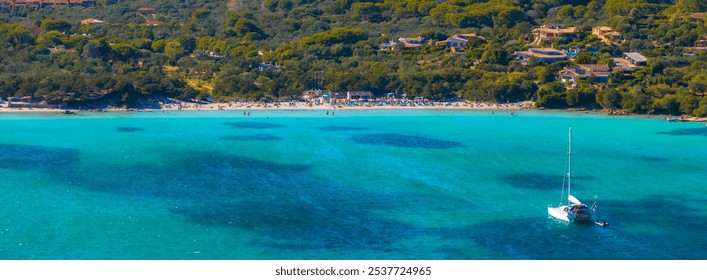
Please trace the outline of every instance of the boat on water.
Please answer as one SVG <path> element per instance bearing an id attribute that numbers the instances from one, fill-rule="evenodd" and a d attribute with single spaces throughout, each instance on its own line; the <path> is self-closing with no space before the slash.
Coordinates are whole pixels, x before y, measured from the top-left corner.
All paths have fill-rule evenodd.
<path id="1" fill-rule="evenodd" d="M 572 131 L 570 127 L 569 129 L 567 157 L 567 171 L 565 180 L 563 180 L 561 200 L 564 200 L 564 193 L 565 181 L 567 182 L 567 202 L 561 202 L 557 207 L 550 205 L 548 207 L 548 214 L 553 217 L 560 220 L 572 223 L 589 223 L 594 222 L 592 212 L 589 208 L 575 197 L 571 195 L 571 145 Z"/>

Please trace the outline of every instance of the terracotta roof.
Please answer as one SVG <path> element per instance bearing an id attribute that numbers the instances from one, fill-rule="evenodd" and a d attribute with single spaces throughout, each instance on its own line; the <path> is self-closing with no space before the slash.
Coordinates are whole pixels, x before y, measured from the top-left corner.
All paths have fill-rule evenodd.
<path id="1" fill-rule="evenodd" d="M 537 28 L 533 30 L 533 33 L 555 34 L 575 34 L 577 30 L 576 29 L 575 27 L 557 28 L 550 28 L 540 27 L 542 28 Z"/>

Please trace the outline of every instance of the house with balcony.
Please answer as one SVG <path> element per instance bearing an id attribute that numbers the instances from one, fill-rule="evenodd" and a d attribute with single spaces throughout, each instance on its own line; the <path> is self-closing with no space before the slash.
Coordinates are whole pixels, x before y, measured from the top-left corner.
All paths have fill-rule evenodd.
<path id="1" fill-rule="evenodd" d="M 426 41 L 425 37 L 407 38 L 402 37 L 398 39 L 398 42 L 402 48 L 420 48 L 425 45 Z"/>
<path id="2" fill-rule="evenodd" d="M 532 34 L 534 35 L 535 39 L 532 44 L 535 45 L 540 45 L 541 42 L 550 40 L 551 39 L 559 39 L 564 42 L 569 41 L 575 38 L 577 34 L 577 29 L 574 27 L 567 27 L 561 24 L 554 24 L 550 25 L 544 25 L 539 28 L 533 29 Z"/>
<path id="3" fill-rule="evenodd" d="M 593 64 L 580 64 L 575 67 L 569 67 L 559 71 L 558 75 L 558 79 L 565 83 L 570 82 L 572 83 L 571 89 L 577 85 L 578 80 L 583 79 L 593 79 L 593 81 L 601 83 L 608 83 L 609 77 L 612 72 L 611 68 L 607 65 Z"/>
<path id="4" fill-rule="evenodd" d="M 622 34 L 613 30 L 613 28 L 606 26 L 597 26 L 592 28 L 592 34 L 596 35 L 603 42 L 607 44 L 614 44 L 619 43 L 623 39 Z"/>
<path id="5" fill-rule="evenodd" d="M 455 34 L 443 41 L 439 41 L 434 44 L 441 47 L 443 46 L 451 49 L 454 51 L 464 51 L 467 47 L 470 40 L 474 39 L 485 40 L 485 37 L 479 36 L 474 33 L 468 33 L 466 34 Z"/>

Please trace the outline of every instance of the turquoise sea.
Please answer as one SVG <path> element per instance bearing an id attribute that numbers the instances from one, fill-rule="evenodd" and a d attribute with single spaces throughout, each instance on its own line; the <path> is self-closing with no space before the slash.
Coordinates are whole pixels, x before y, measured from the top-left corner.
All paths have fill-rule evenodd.
<path id="1" fill-rule="evenodd" d="M 0 114 L 0 259 L 119 259 L 228 259 L 232 260 L 309 259 L 418 259 L 491 260 L 707 259 L 707 128 L 704 123 L 675 123 L 656 118 L 607 116 L 598 114 L 533 111 L 506 112 L 429 110 L 355 111 L 336 111 L 333 116 L 325 111 L 250 111 L 250 117 L 239 111 L 85 113 L 69 116 L 50 114 Z M 608 227 L 568 224 L 548 218 L 546 206 L 560 202 L 569 127 L 573 129 L 572 194 L 587 204 L 597 201 L 599 217 L 610 222 Z"/>

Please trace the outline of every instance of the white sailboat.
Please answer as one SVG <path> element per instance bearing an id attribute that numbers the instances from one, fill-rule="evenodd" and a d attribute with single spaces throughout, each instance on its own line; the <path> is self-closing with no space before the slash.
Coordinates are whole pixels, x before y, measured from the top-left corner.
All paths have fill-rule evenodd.
<path id="1" fill-rule="evenodd" d="M 566 202 L 562 202 L 556 207 L 548 206 L 548 214 L 553 217 L 560 220 L 572 223 L 589 223 L 593 221 L 591 212 L 585 204 L 581 203 L 578 199 L 571 195 L 571 142 L 572 132 L 570 127 L 569 129 L 569 136 L 567 156 L 567 170 L 566 177 L 568 193 Z M 564 179 L 562 188 L 563 186 L 562 196 L 564 196 Z"/>

